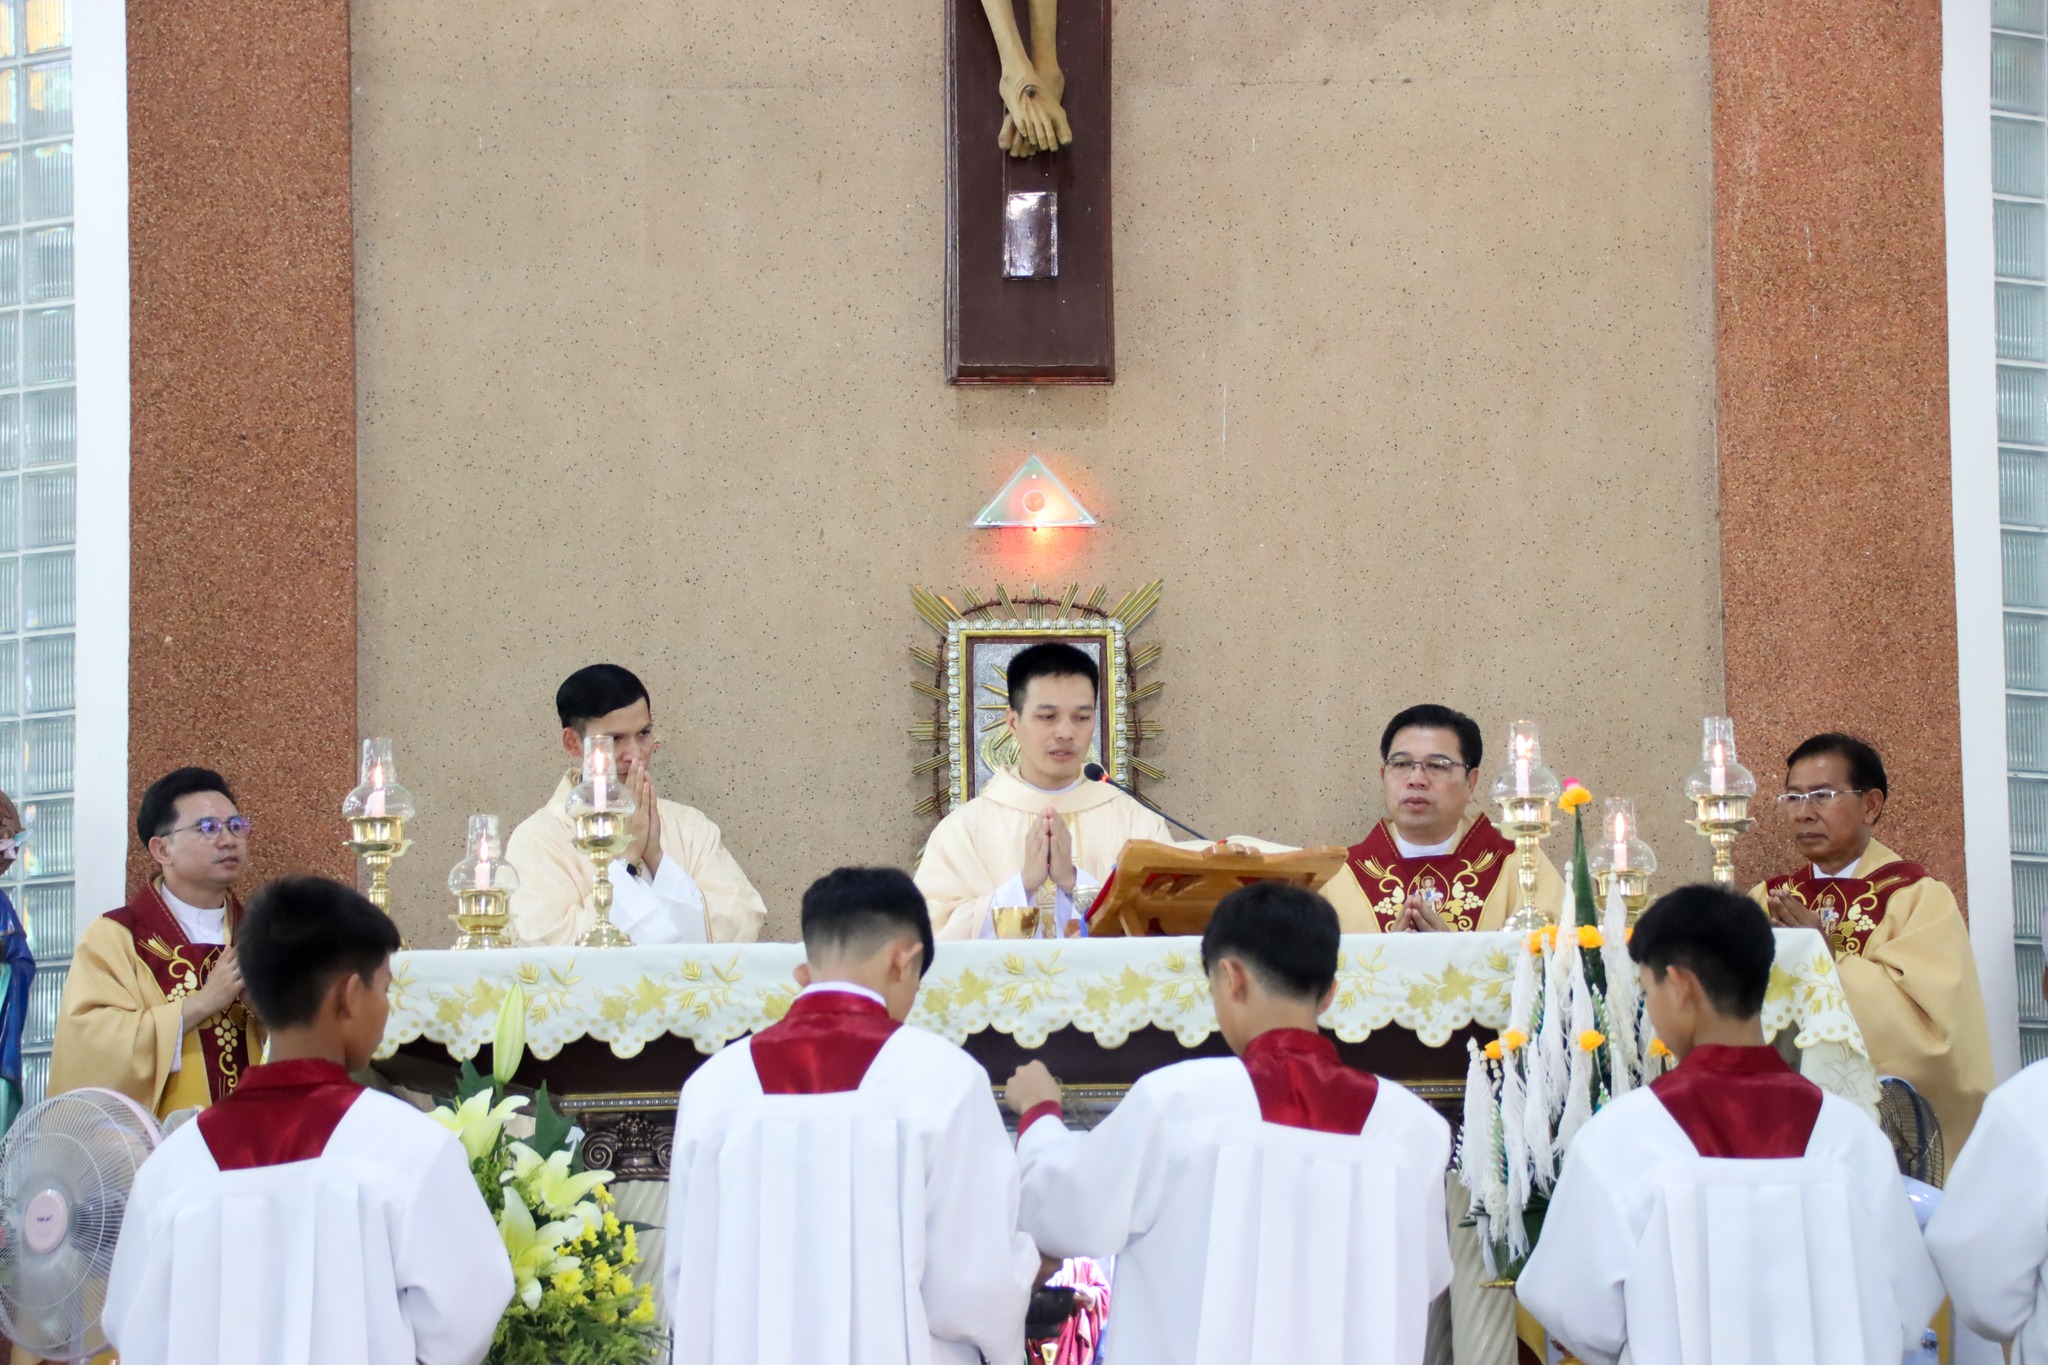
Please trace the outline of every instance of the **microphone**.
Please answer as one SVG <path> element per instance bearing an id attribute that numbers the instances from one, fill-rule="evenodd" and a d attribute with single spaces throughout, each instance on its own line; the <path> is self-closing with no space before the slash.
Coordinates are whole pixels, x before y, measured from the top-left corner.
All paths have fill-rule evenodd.
<path id="1" fill-rule="evenodd" d="M 1136 791 L 1108 777 L 1105 767 L 1097 763 L 1089 762 L 1083 767 L 1083 775 L 1087 780 L 1106 783 L 1130 796 L 1171 824 L 1191 835 L 1196 839 L 1208 843 L 1207 837 L 1170 815 Z"/>

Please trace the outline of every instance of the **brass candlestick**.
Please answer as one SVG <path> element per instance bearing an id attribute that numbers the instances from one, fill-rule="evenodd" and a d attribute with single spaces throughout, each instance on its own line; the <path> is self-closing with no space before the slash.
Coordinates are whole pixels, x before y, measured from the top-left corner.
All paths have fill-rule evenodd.
<path id="1" fill-rule="evenodd" d="M 471 950 L 509 948 L 511 944 L 507 933 L 509 892 L 494 889 L 481 891 L 471 889 L 457 892 L 458 910 L 454 917 L 461 932 L 452 947 L 457 950 Z"/>
<path id="2" fill-rule="evenodd" d="M 1695 818 L 1688 822 L 1712 845 L 1714 862 L 1712 876 L 1715 883 L 1733 888 L 1735 879 L 1732 851 L 1734 841 L 1754 824 L 1749 815 L 1749 803 L 1757 788 L 1755 776 L 1737 760 L 1731 717 L 1704 717 L 1701 761 L 1687 775 L 1684 795 L 1695 805 Z"/>
<path id="3" fill-rule="evenodd" d="M 393 859 L 406 853 L 405 823 L 417 812 L 410 794 L 397 780 L 391 739 L 383 737 L 362 740 L 359 784 L 346 796 L 342 812 L 352 834 L 346 843 L 371 872 L 371 883 L 366 896 L 388 915 L 390 902 L 389 873 Z"/>
<path id="4" fill-rule="evenodd" d="M 592 927 L 576 941 L 579 947 L 598 948 L 631 946 L 632 938 L 612 922 L 613 887 L 610 878 L 610 864 L 632 841 L 627 819 L 636 811 L 636 801 L 628 788 L 618 780 L 614 742 L 609 735 L 587 735 L 584 740 L 580 781 L 570 792 L 564 806 L 574 825 L 576 847 L 592 859 L 595 878 L 592 900 L 595 916 Z M 660 819 L 659 810 L 648 811 L 649 820 Z"/>
<path id="5" fill-rule="evenodd" d="M 1498 828 L 1516 844 L 1517 901 L 1502 927 L 1512 932 L 1529 933 L 1546 927 L 1551 921 L 1535 904 L 1535 895 L 1538 878 L 1538 854 L 1540 841 L 1551 833 L 1553 825 L 1552 800 L 1547 796 L 1510 796 L 1501 799 L 1502 815 Z"/>
<path id="6" fill-rule="evenodd" d="M 595 879 L 592 902 L 596 917 L 592 927 L 576 941 L 580 947 L 599 948 L 631 946 L 632 939 L 613 923 L 610 915 L 614 893 L 610 877 L 610 865 L 616 855 L 627 847 L 631 838 L 624 815 L 609 810 L 584 812 L 575 816 L 575 846 L 592 859 Z"/>
<path id="7" fill-rule="evenodd" d="M 1733 888 L 1736 880 L 1732 854 L 1734 841 L 1753 826 L 1754 820 L 1748 816 L 1750 797 L 1746 794 L 1696 797 L 1696 817 L 1688 823 L 1710 841 L 1713 852 L 1712 878 L 1715 883 Z"/>
<path id="8" fill-rule="evenodd" d="M 466 844 L 467 856 L 452 869 L 447 883 L 459 902 L 455 920 L 461 932 L 453 946 L 457 951 L 511 947 L 507 931 L 509 895 L 519 886 L 517 873 L 503 858 L 503 847 L 498 835 L 498 818 L 493 814 L 472 814 Z"/>
<path id="9" fill-rule="evenodd" d="M 1604 800 L 1599 838 L 1588 845 L 1588 864 L 1603 908 L 1618 887 L 1626 912 L 1626 923 L 1632 925 L 1648 904 L 1650 875 L 1658 868 L 1654 850 L 1637 836 L 1633 799 L 1616 796 Z"/>
<path id="10" fill-rule="evenodd" d="M 386 815 L 382 816 L 350 816 L 348 820 L 352 836 L 346 843 L 370 871 L 370 884 L 366 892 L 367 898 L 380 909 L 388 913 L 390 904 L 389 872 L 394 859 L 408 851 L 409 843 L 404 834 L 405 816 Z"/>
<path id="11" fill-rule="evenodd" d="M 1553 804 L 1563 788 L 1555 773 L 1544 766 L 1536 723 L 1516 720 L 1511 727 L 1507 764 L 1493 786 L 1493 798 L 1501 807 L 1500 831 L 1516 843 L 1518 900 L 1503 927 L 1512 932 L 1529 933 L 1545 927 L 1551 921 L 1535 903 L 1538 878 L 1538 845 L 1552 830 Z"/>
<path id="12" fill-rule="evenodd" d="M 1648 871 L 1640 869 L 1625 869 L 1618 871 L 1595 871 L 1594 878 L 1598 900 L 1605 905 L 1618 879 L 1623 902 L 1627 912 L 1627 923 L 1632 926 L 1648 903 Z"/>

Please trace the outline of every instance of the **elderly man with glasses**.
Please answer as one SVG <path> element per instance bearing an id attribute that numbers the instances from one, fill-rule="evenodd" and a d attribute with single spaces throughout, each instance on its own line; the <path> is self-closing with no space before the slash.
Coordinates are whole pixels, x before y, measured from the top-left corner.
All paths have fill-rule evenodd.
<path id="1" fill-rule="evenodd" d="M 1953 1157 L 1970 1131 L 1993 1080 L 1986 1016 L 1966 925 L 1951 889 L 1874 838 L 1888 799 L 1888 782 L 1881 758 L 1873 746 L 1848 735 L 1830 732 L 1807 739 L 1788 756 L 1784 793 L 1777 799 L 1804 862 L 1796 871 L 1770 878 L 1751 891 L 1778 926 L 1816 928 L 1829 940 L 1846 994 L 1878 1074 L 1902 1077 L 1932 1104 L 1940 1121 L 1946 1149 Z"/>
<path id="2" fill-rule="evenodd" d="M 139 807 L 136 830 L 158 870 L 127 904 L 92 921 L 77 944 L 60 1005 L 49 1078 L 50 1094 L 91 1086 L 118 1090 L 162 1117 L 181 1109 L 204 1107 L 228 1095 L 262 1054 L 262 1029 L 247 1005 L 233 943 L 243 908 L 231 889 L 246 869 L 249 824 L 220 773 L 189 766 L 165 775 L 148 788 Z"/>
<path id="3" fill-rule="evenodd" d="M 1511 869 L 1514 846 L 1481 811 L 1470 809 L 1480 777 L 1484 746 L 1479 726 L 1469 717 L 1443 705 L 1423 704 L 1399 712 L 1385 728 L 1381 740 L 1383 793 L 1387 814 L 1364 840 L 1350 848 L 1347 864 L 1323 889 L 1348 933 L 1501 929 L 1517 890 Z M 1539 862 L 1536 904 L 1555 919 L 1563 904 L 1564 888 L 1559 872 L 1546 855 Z"/>

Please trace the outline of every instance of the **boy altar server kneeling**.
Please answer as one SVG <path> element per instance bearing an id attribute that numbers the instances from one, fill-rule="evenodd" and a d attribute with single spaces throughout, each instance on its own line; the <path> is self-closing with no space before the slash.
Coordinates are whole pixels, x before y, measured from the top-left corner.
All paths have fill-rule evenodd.
<path id="1" fill-rule="evenodd" d="M 1716 886 L 1675 889 L 1650 906 L 1629 943 L 1655 1033 L 1679 1060 L 1679 1066 L 1605 1107 L 1574 1138 L 1516 1295 L 1533 1316 L 1588 1365 L 1628 1360 L 1638 1365 L 1895 1365 L 1920 1338 L 1943 1295 L 1903 1188 L 1890 1141 L 1866 1113 L 1799 1076 L 1766 1042 L 1760 1020 L 1774 954 L 1772 930 L 1751 901 Z"/>
<path id="2" fill-rule="evenodd" d="M 904 1027 L 932 954 L 933 932 L 924 897 L 900 870 L 841 868 L 808 888 L 800 911 L 807 962 L 797 970 L 802 990 L 781 1021 L 713 1056 L 686 1081 L 680 1099 L 672 1156 L 664 1279 L 677 1365 L 975 1365 L 1012 1365 L 1023 1358 L 1025 1313 L 1041 1260 L 1017 1227 L 1018 1173 L 986 1071 L 960 1048 L 918 1028 Z"/>
<path id="3" fill-rule="evenodd" d="M 311 1365 L 473 1365 L 484 1358 L 515 1283 L 507 1253 L 456 1135 L 401 1101 L 357 1086 L 348 1073 L 366 1066 L 384 1034 L 396 927 L 354 889 L 314 877 L 287 877 L 268 885 L 250 904 L 238 940 L 242 982 L 270 1032 L 270 1062 L 248 1070 L 235 1090 L 164 1140 L 138 1171 L 117 1245 L 101 1322 L 125 1365 L 212 1365 L 217 1362 Z"/>
<path id="4" fill-rule="evenodd" d="M 1018 1154 L 1023 1174 L 1023 1227 L 1047 1254 L 1117 1258 L 1105 1357 L 1115 1365 L 1384 1365 L 1422 1359 L 1428 1304 L 1451 1280 L 1443 1197 L 1450 1142 L 1447 1123 L 1402 1086 L 1343 1065 L 1315 1022 L 1333 993 L 1340 941 L 1336 911 L 1323 898 L 1298 888 L 1260 882 L 1225 896 L 1207 926 L 1201 946 L 1220 1030 L 1237 1057 L 1181 1062 L 1142 1077 L 1100 1127 L 1082 1135 L 1059 1121 L 1061 1089 L 1040 1062 L 1022 1067 L 1010 1081 L 1005 1100 L 1021 1114 Z"/>

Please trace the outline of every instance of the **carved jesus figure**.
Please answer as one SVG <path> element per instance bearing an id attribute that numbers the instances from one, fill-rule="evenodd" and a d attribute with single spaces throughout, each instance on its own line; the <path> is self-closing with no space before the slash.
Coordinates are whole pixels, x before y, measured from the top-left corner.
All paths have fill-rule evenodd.
<path id="1" fill-rule="evenodd" d="M 1028 53 L 1018 26 L 1012 0 L 982 0 L 1001 59 L 1000 93 L 1007 112 L 998 137 L 999 146 L 1014 157 L 1025 158 L 1040 152 L 1052 152 L 1072 142 L 1072 133 L 1061 103 L 1065 83 L 1056 56 L 1057 0 L 1030 0 L 1031 49 Z"/>

